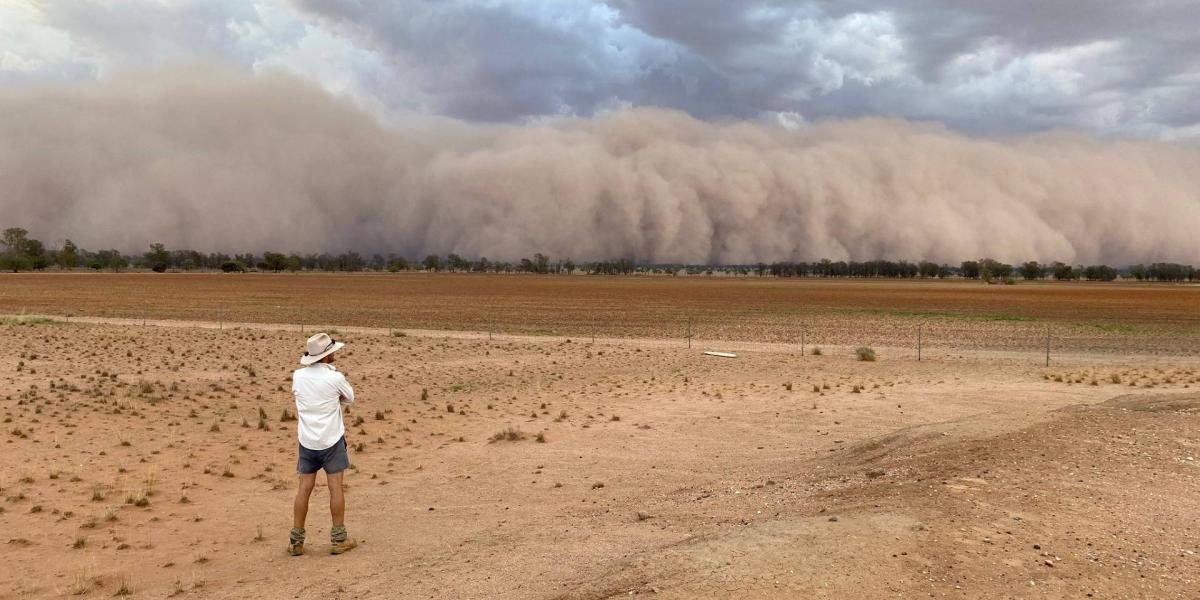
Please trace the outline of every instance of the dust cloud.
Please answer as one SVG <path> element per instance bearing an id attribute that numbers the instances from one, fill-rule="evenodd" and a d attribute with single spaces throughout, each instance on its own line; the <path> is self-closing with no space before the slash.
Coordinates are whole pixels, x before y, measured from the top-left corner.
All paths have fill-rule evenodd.
<path id="1" fill-rule="evenodd" d="M 278 73 L 251 74 L 204 65 L 179 65 L 152 72 L 111 77 L 98 82 L 0 89 L 0 225 L 24 227 L 49 245 L 68 237 L 84 247 L 142 251 L 151 241 L 204 251 L 393 252 L 418 258 L 430 252 L 508 260 L 539 253 L 578 260 L 629 257 L 644 262 L 737 263 L 784 260 L 927 259 L 950 262 L 973 258 L 1122 264 L 1155 261 L 1200 262 L 1200 148 L 1196 144 L 1102 139 L 1068 131 L 994 139 L 970 137 L 930 123 L 868 118 L 788 127 L 762 122 L 706 122 L 669 110 L 631 109 L 585 118 L 554 119 L 519 125 L 480 125 L 430 117 L 382 124 L 373 114 L 294 76 Z"/>

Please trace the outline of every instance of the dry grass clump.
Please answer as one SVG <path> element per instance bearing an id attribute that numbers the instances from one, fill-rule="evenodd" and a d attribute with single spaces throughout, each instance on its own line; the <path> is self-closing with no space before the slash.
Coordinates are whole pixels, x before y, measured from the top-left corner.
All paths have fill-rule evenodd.
<path id="1" fill-rule="evenodd" d="M 876 356 L 875 352 L 872 348 L 863 346 L 856 349 L 855 353 L 857 360 L 867 362 L 873 362 L 876 360 Z"/>
<path id="2" fill-rule="evenodd" d="M 491 436 L 490 442 L 509 441 L 519 441 L 526 438 L 526 434 L 520 430 L 512 427 L 509 427 Z"/>

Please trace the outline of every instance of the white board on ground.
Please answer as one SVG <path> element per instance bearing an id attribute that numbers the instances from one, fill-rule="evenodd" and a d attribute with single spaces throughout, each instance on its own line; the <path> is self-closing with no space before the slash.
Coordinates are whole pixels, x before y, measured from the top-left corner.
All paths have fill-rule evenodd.
<path id="1" fill-rule="evenodd" d="M 728 358 L 736 358 L 737 356 L 736 354 L 728 352 L 711 351 L 707 351 L 702 354 L 712 356 Z"/>

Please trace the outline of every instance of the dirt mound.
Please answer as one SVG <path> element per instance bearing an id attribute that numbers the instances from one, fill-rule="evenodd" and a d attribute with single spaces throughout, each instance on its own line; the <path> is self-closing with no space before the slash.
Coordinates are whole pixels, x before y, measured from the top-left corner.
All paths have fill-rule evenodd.
<path id="1" fill-rule="evenodd" d="M 1022 597 L 1036 592 L 1054 597 L 1186 597 L 1195 586 L 1187 570 L 1195 567 L 1200 547 L 1200 533 L 1189 526 L 1200 513 L 1200 500 L 1194 493 L 1200 449 L 1192 434 L 1200 424 L 1200 393 L 1123 397 L 1046 412 L 1045 419 L 1016 428 L 993 415 L 904 428 L 807 463 L 811 477 L 757 490 L 753 504 L 777 509 L 770 519 L 742 521 L 738 526 L 638 557 L 623 567 L 622 576 L 601 578 L 608 585 L 590 589 L 596 598 L 667 589 L 669 597 L 721 597 L 722 581 L 738 581 L 740 591 L 750 596 L 877 597 L 899 594 L 952 592 L 970 597 Z M 727 502 L 708 510 L 726 513 L 735 503 Z"/>
<path id="2" fill-rule="evenodd" d="M 923 524 L 923 530 L 909 537 L 897 536 L 896 577 L 901 578 L 920 567 L 931 591 L 942 584 L 992 597 L 1017 595 L 1041 586 L 1056 595 L 1187 597 L 1196 584 L 1184 573 L 1196 567 L 1200 533 L 1190 526 L 1200 514 L 1200 500 L 1194 492 L 1200 473 L 1200 446 L 1193 435 L 1200 425 L 1200 393 L 1122 397 L 1101 403 L 1053 411 L 1049 420 L 1013 431 L 934 444 L 905 430 L 861 445 L 840 457 L 842 470 L 829 470 L 841 484 L 817 495 L 817 501 L 859 518 L 884 512 L 904 514 Z M 863 456 L 871 456 L 870 472 L 863 472 Z"/>
<path id="3" fill-rule="evenodd" d="M 1192 393 L 1188 394 L 1169 394 L 1148 396 L 1144 395 L 1129 395 L 1118 397 L 1098 405 L 1105 408 L 1112 408 L 1132 411 L 1157 413 L 1162 412 L 1187 413 L 1195 413 L 1200 412 L 1200 393 Z"/>

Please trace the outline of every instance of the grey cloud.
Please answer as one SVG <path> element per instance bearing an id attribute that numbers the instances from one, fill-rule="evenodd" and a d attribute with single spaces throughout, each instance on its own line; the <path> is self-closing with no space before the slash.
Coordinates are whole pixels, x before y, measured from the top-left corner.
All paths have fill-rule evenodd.
<path id="1" fill-rule="evenodd" d="M 614 22 L 610 9 L 581 0 L 552 3 L 484 3 L 457 1 L 437 2 L 414 0 L 395 2 L 364 2 L 345 0 L 294 0 L 295 5 L 322 19 L 326 24 L 386 52 L 396 64 L 417 74 L 412 83 L 435 100 L 437 111 L 455 117 L 479 120 L 500 121 L 559 114 L 589 114 L 622 102 L 668 106 L 686 106 L 697 114 L 720 114 L 728 111 L 729 99 L 726 81 L 685 49 Z"/>
<path id="2" fill-rule="evenodd" d="M 137 250 L 154 241 L 198 249 L 399 251 L 414 257 L 430 252 L 512 259 L 540 252 L 579 260 L 625 256 L 647 261 L 734 262 L 816 259 L 928 258 L 945 262 L 986 255 L 1009 261 L 1032 259 L 1115 263 L 1161 260 L 1200 261 L 1200 149 L 1195 144 L 1119 141 L 1062 133 L 996 138 L 970 137 L 939 126 L 876 118 L 827 122 L 792 130 L 746 122 L 708 123 L 673 110 L 637 109 L 523 125 L 482 125 L 443 119 L 411 120 L 404 127 L 388 128 L 352 104 L 290 75 L 246 73 L 196 66 L 82 84 L 0 90 L 0 209 L 9 224 L 27 227 L 36 237 Z"/>
<path id="3" fill-rule="evenodd" d="M 238 26 L 256 23 L 259 18 L 253 4 L 236 0 L 208 0 L 200 2 L 165 3 L 149 0 L 132 0 L 119 3 L 97 2 L 93 0 L 38 0 L 37 5 L 46 24 L 68 32 L 81 52 L 97 61 L 102 67 L 119 70 L 156 65 L 164 60 L 205 58 L 222 60 L 244 65 L 252 64 L 254 57 L 241 44 Z"/>
<path id="4" fill-rule="evenodd" d="M 547 3 L 524 0 L 199 0 L 104 2 L 97 0 L 37 0 L 38 22 L 69 34 L 75 54 L 29 68 L 40 58 L 24 48 L 11 57 L 0 52 L 0 85 L 23 85 L 32 81 L 86 79 L 117 70 L 154 66 L 167 59 L 206 59 L 256 68 L 279 66 L 318 80 L 330 90 L 350 95 L 387 117 L 433 114 L 477 121 L 518 122 L 559 115 L 593 115 L 625 105 L 674 108 L 704 119 L 750 119 L 774 113 L 798 113 L 809 119 L 882 115 L 934 120 L 974 133 L 1022 132 L 1068 127 L 1104 134 L 1169 137 L 1200 129 L 1191 105 L 1200 92 L 1200 5 L 1192 0 L 1163 0 L 1155 3 L 1018 0 L 1013 2 L 929 0 L 809 0 L 793 2 L 710 0 L 565 0 Z M 12 25 L 0 24 L 0 38 L 13 35 Z"/>

